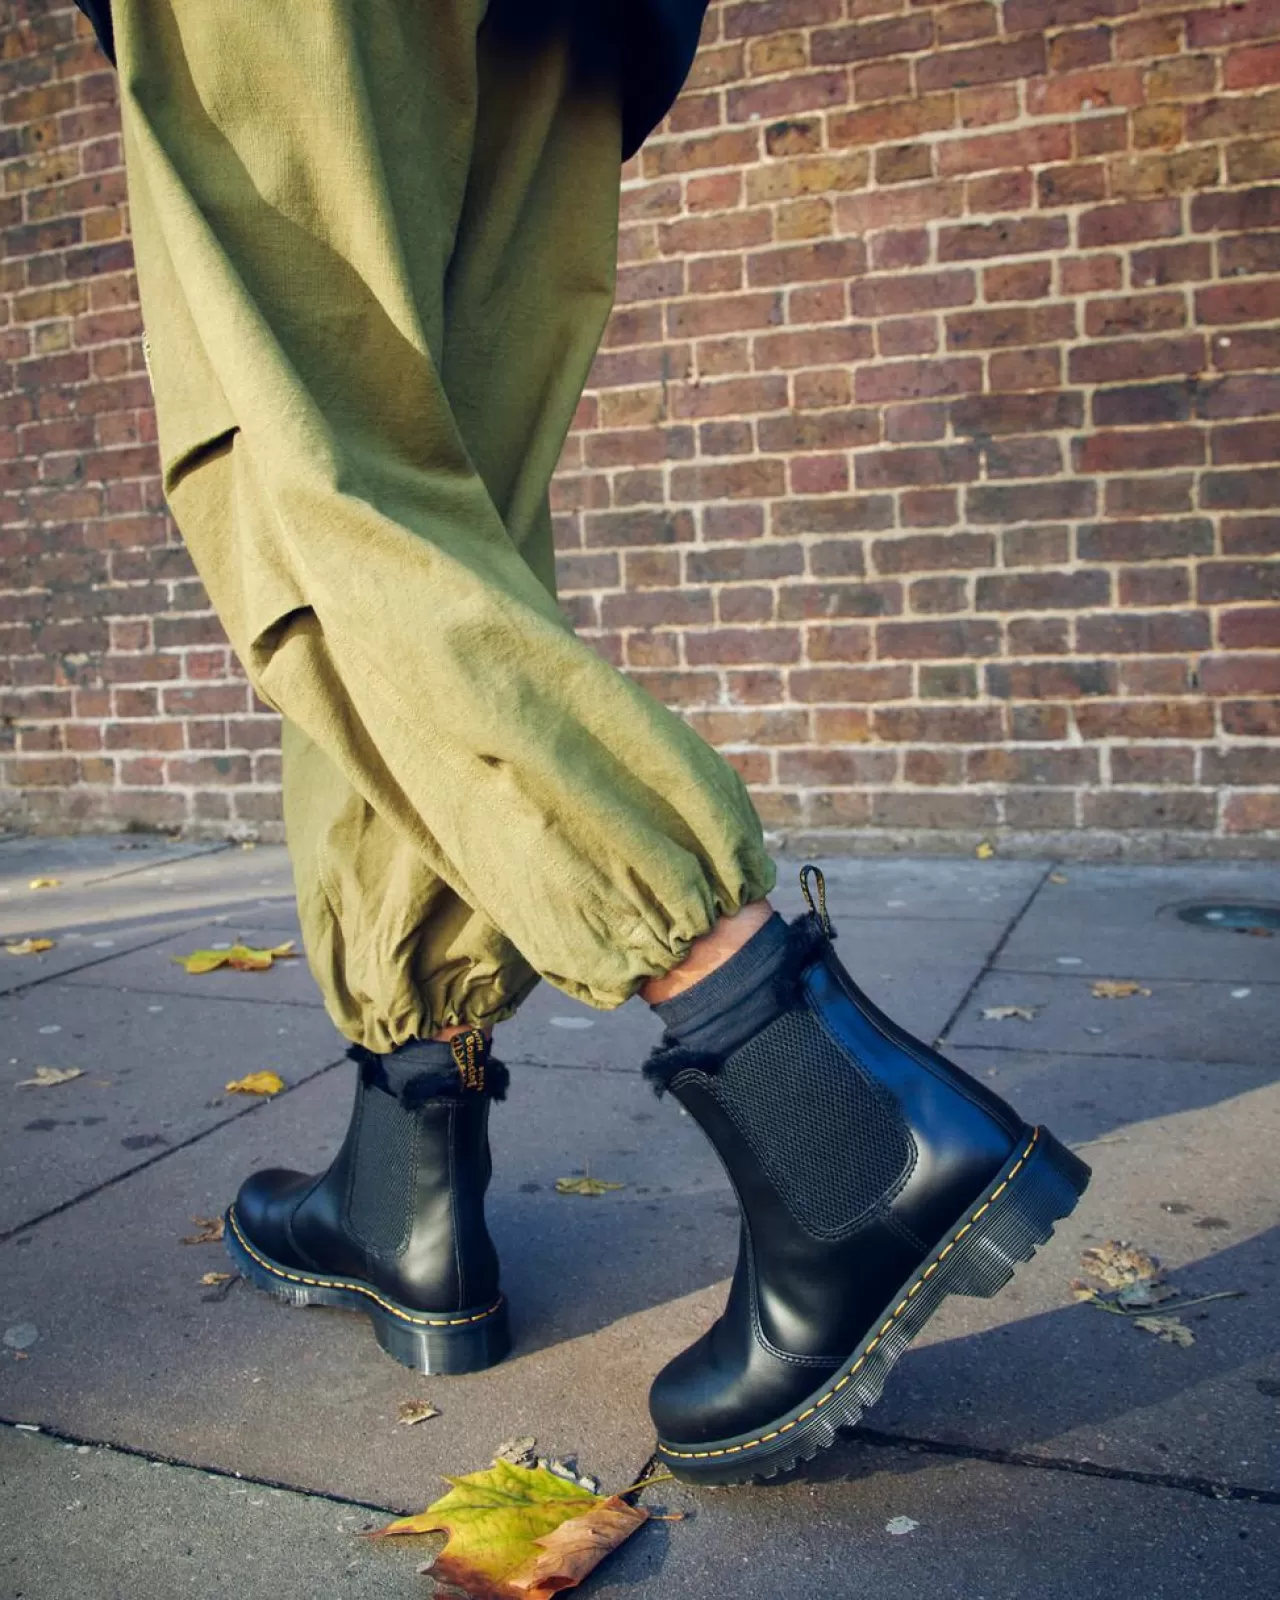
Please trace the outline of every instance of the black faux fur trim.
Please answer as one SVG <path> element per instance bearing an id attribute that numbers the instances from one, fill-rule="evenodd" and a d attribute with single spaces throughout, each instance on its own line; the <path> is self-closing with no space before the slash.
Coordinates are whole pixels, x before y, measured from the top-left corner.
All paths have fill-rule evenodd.
<path id="1" fill-rule="evenodd" d="M 437 1070 L 427 1070 L 411 1078 L 400 1093 L 401 1102 L 408 1109 L 417 1109 L 431 1100 L 446 1097 L 460 1097 L 464 1092 L 456 1067 L 449 1063 Z M 393 1092 L 387 1078 L 381 1056 L 360 1045 L 351 1045 L 345 1054 L 360 1067 L 362 1079 L 367 1085 L 380 1088 L 389 1093 Z M 494 1100 L 505 1100 L 509 1086 L 510 1074 L 506 1065 L 489 1055 L 484 1062 L 484 1094 Z"/>
<path id="2" fill-rule="evenodd" d="M 830 940 L 820 920 L 814 913 L 805 913 L 790 922 L 787 933 L 787 948 L 782 965 L 769 982 L 773 991 L 774 1007 L 770 1020 L 798 1005 L 803 974 L 819 957 Z M 643 1068 L 644 1076 L 659 1097 L 665 1093 L 677 1075 L 688 1069 L 710 1075 L 717 1072 L 730 1052 L 722 1053 L 688 1050 L 668 1032 L 651 1053 Z"/>

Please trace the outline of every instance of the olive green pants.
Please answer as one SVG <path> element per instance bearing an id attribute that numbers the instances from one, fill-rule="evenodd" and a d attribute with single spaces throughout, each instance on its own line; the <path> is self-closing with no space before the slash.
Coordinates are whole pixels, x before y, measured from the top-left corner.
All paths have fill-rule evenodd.
<path id="1" fill-rule="evenodd" d="M 380 1051 L 455 1022 L 492 1023 L 510 1014 L 540 976 L 598 1007 L 620 1005 L 647 976 L 669 970 L 716 918 L 766 894 L 774 881 L 757 818 L 737 774 L 683 723 L 577 640 L 556 605 L 548 487 L 613 298 L 621 133 L 614 73 L 586 70 L 563 36 L 509 37 L 495 0 L 117 0 L 114 6 L 131 214 L 167 498 L 211 599 L 258 694 L 283 714 L 286 825 L 308 958 L 333 1020 L 349 1038 Z"/>

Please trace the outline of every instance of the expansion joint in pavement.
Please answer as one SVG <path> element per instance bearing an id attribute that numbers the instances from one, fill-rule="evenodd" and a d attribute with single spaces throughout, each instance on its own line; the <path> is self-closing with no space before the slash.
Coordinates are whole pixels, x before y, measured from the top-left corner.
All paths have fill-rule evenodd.
<path id="1" fill-rule="evenodd" d="M 1105 1465 L 1085 1459 L 1041 1455 L 1035 1453 L 944 1441 L 859 1427 L 852 1437 L 874 1447 L 907 1449 L 911 1451 L 982 1462 L 986 1464 L 1051 1471 L 1192 1493 L 1218 1500 L 1240 1500 L 1280 1506 L 1280 1490 L 1228 1482 L 1195 1474 L 1158 1473 Z"/>
<path id="2" fill-rule="evenodd" d="M 960 1019 L 986 977 L 991 972 L 1004 949 L 1040 894 L 1052 873 L 1058 870 L 1059 863 L 1051 861 L 1045 865 L 1043 873 L 1028 893 L 1022 905 L 1009 920 L 1001 935 L 987 955 L 980 969 L 960 998 L 937 1036 L 936 1043 L 940 1045 Z"/>
<path id="3" fill-rule="evenodd" d="M 7 1427 L 69 1446 L 89 1448 L 157 1465 L 198 1472 L 206 1476 L 250 1486 L 274 1490 L 383 1515 L 399 1516 L 411 1514 L 410 1508 L 366 1501 L 333 1492 L 305 1487 L 275 1479 L 229 1470 L 197 1461 L 141 1449 L 113 1440 L 103 1440 L 81 1435 L 52 1426 L 24 1423 L 0 1414 L 0 1427 Z"/>
<path id="4" fill-rule="evenodd" d="M 267 1099 L 258 1100 L 229 1112 L 227 1116 L 181 1141 L 168 1147 L 66 1200 L 0 1233 L 0 1245 L 29 1232 L 43 1223 L 72 1209 L 100 1194 L 132 1179 L 142 1172 L 198 1144 L 235 1122 L 260 1111 L 273 1100 L 281 1099 L 281 1093 Z M 325 1064 L 286 1087 L 282 1094 L 294 1092 L 345 1063 L 345 1055 Z"/>

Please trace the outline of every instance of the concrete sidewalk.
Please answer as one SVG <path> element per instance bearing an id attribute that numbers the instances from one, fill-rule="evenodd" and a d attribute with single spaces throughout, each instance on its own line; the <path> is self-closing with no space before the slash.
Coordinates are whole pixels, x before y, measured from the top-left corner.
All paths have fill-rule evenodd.
<path id="1" fill-rule="evenodd" d="M 51 937 L 49 952 L 0 962 L 0 1600 L 192 1596 L 429 1596 L 417 1569 L 434 1549 L 371 1546 L 355 1533 L 438 1497 L 442 1477 L 483 1468 L 502 1439 L 532 1433 L 545 1453 L 575 1457 L 610 1489 L 633 1483 L 653 1450 L 644 1396 L 652 1373 L 715 1315 L 736 1244 L 736 1209 L 714 1158 L 689 1120 L 645 1090 L 637 1068 L 658 1030 L 642 1005 L 596 1014 L 544 986 L 498 1038 L 514 1084 L 496 1115 L 492 1220 L 514 1313 L 517 1354 L 490 1374 L 422 1380 L 380 1354 L 360 1317 L 288 1310 L 238 1283 L 210 1290 L 200 1278 L 228 1266 L 219 1245 L 183 1244 L 256 1164 L 324 1164 L 345 1126 L 351 1069 L 299 960 L 262 972 L 188 976 L 170 956 L 237 939 L 276 943 L 297 933 L 283 851 L 119 838 L 0 840 L 0 938 Z M 666 1482 L 645 1502 L 692 1515 L 644 1528 L 582 1587 L 584 1598 L 862 1596 L 891 1586 L 969 1600 L 1124 1591 L 1171 1598 L 1272 1595 L 1280 1562 L 1280 1273 L 1278 1269 L 1280 941 L 1178 918 L 1189 905 L 1280 904 L 1280 867 L 1234 864 L 1124 868 L 1031 862 L 873 859 L 828 864 L 828 895 L 844 959 L 877 1001 L 1086 1154 L 1095 1182 L 1075 1216 L 996 1301 L 948 1301 L 861 1431 L 790 1483 L 693 1495 Z M 1123 1237 L 1159 1254 L 1184 1293 L 1246 1292 L 1186 1311 L 1196 1343 L 1183 1349 L 1071 1299 L 1083 1248 Z M 554 1179 L 586 1167 L 626 1188 L 595 1200 L 556 1194 Z M 226 1094 L 228 1080 L 270 1067 L 290 1086 L 271 1102 Z M 426 1396 L 442 1414 L 411 1429 L 395 1421 L 402 1402 Z M 83 1069 L 52 1088 L 18 1087 L 39 1065 Z M 1147 994 L 1099 1000 L 1097 978 L 1137 979 Z M 784 863 L 781 909 L 799 909 L 794 863 Z M 983 1015 L 1000 1007 L 1030 1008 L 1033 1020 Z"/>

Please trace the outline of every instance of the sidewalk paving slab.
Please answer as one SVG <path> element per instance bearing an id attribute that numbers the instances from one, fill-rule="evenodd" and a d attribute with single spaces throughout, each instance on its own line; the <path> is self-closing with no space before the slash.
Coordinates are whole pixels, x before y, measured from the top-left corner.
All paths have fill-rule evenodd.
<path id="1" fill-rule="evenodd" d="M 344 1041 L 315 1008 L 179 995 L 147 996 L 61 983 L 0 997 L 0 1093 L 6 1113 L 0 1123 L 0 1234 L 151 1161 L 156 1155 L 246 1111 L 254 1102 L 246 1096 L 226 1093 L 226 1084 L 251 1072 L 273 1070 L 293 1086 L 343 1058 Z M 82 1070 L 82 1077 L 49 1088 L 17 1086 L 41 1065 Z M 248 974 L 246 988 L 263 975 Z"/>
<path id="2" fill-rule="evenodd" d="M 331 1157 L 345 1123 L 352 1083 L 348 1071 L 332 1071 L 0 1245 L 0 1328 L 29 1323 L 39 1334 L 22 1361 L 0 1359 L 0 1415 L 12 1421 L 46 1422 L 82 1435 L 325 1491 L 409 1503 L 442 1472 L 473 1470 L 504 1438 L 532 1432 L 551 1453 L 575 1451 L 610 1485 L 628 1483 L 653 1448 L 645 1398 L 654 1367 L 702 1331 L 688 1316 L 656 1309 L 731 1270 L 737 1219 L 718 1165 L 690 1120 L 656 1101 L 637 1076 L 550 1069 L 527 1072 L 493 1118 L 496 1173 L 490 1216 L 513 1309 L 519 1356 L 486 1374 L 422 1381 L 380 1353 L 360 1315 L 287 1308 L 242 1284 L 216 1303 L 206 1300 L 198 1279 L 228 1266 L 222 1246 L 182 1246 L 192 1216 L 216 1216 L 250 1169 L 283 1163 L 314 1171 Z M 554 1182 L 588 1163 L 596 1174 L 628 1187 L 597 1199 L 555 1194 Z M 395 1425 L 397 1405 L 426 1392 L 444 1414 L 411 1430 Z"/>
<path id="3" fill-rule="evenodd" d="M 1280 1553 L 1280 1515 L 1277 1508 L 1124 1482 L 865 1446 L 840 1464 L 840 1479 L 818 1462 L 807 1479 L 783 1485 L 695 1492 L 665 1482 L 644 1499 L 692 1520 L 644 1527 L 581 1589 L 582 1600 L 755 1600 L 795 1600 L 799 1597 L 938 1596 L 942 1600 L 1079 1600 L 1080 1596 L 1134 1595 L 1146 1600 L 1260 1600 L 1272 1596 Z M 895 1535 L 903 1517 L 916 1525 Z"/>
<path id="4" fill-rule="evenodd" d="M 300 961 L 260 974 L 184 975 L 165 955 L 244 932 L 291 937 L 284 853 L 266 849 L 201 857 L 125 875 L 93 910 L 112 931 L 144 904 L 169 937 L 0 1000 L 25 1031 L 21 1050 L 0 1051 L 0 1105 L 73 1122 L 69 1090 L 5 1090 L 8 1057 L 44 1050 L 52 1065 L 93 1025 L 106 1040 L 102 1074 L 128 1084 L 117 1115 L 168 1117 L 175 1145 L 125 1153 L 138 1170 L 116 1169 L 117 1124 L 9 1130 L 0 1164 L 11 1213 L 34 1216 L 42 1183 L 75 1203 L 0 1244 L 0 1330 L 32 1324 L 35 1342 L 0 1352 L 0 1416 L 330 1494 L 410 1509 L 436 1496 L 439 1476 L 482 1467 L 501 1438 L 532 1432 L 549 1453 L 574 1453 L 611 1488 L 631 1481 L 653 1446 L 645 1401 L 650 1375 L 716 1314 L 736 1247 L 736 1208 L 715 1158 L 679 1107 L 653 1099 L 637 1070 L 659 1027 L 639 1004 L 600 1014 L 542 986 L 498 1040 L 515 1069 L 509 1103 L 495 1108 L 492 1218 L 519 1339 L 516 1357 L 486 1375 L 424 1381 L 381 1356 L 360 1316 L 287 1310 L 241 1284 L 210 1300 L 199 1275 L 227 1266 L 220 1246 L 180 1246 L 192 1215 L 213 1215 L 255 1165 L 323 1166 L 345 1127 L 352 1076 L 343 1064 L 228 1122 L 204 1079 L 288 1024 L 286 1080 L 341 1050 Z M 1255 965 L 1280 946 L 1167 922 L 1181 898 L 1228 898 L 1248 875 L 1235 868 L 1071 868 L 1053 885 L 1048 862 L 876 860 L 834 862 L 826 877 L 842 955 L 875 999 L 930 1037 L 976 985 L 952 1034 L 959 1061 L 1072 1143 L 1096 1169 L 1078 1212 L 995 1301 L 950 1300 L 900 1366 L 867 1425 L 883 1436 L 1098 1468 L 1280 1492 L 1280 1443 L 1275 1426 L 1280 1280 L 1275 1174 L 1280 1105 L 1271 1041 L 1280 1030 L 1280 986 Z M 696 1520 L 650 1527 L 583 1588 L 585 1596 L 866 1594 L 891 1582 L 971 1599 L 1139 1586 L 1143 1595 L 1263 1594 L 1255 1555 L 1278 1511 L 1163 1487 L 895 1450 L 856 1438 L 829 1450 L 801 1483 L 700 1495 Z M 1158 1252 L 1187 1293 L 1244 1288 L 1249 1296 L 1187 1311 L 1197 1343 L 1180 1350 L 1070 1298 L 1082 1248 L 1118 1236 Z M 198 1035 L 200 1069 L 155 1080 L 111 1072 L 156 1025 Z M 627 1188 L 594 1201 L 556 1195 L 554 1180 L 586 1166 Z M 1101 963 L 1127 951 L 1150 960 L 1141 972 L 1057 965 L 1093 929 L 1110 929 L 1080 954 Z M 1147 978 L 1151 998 L 1092 1000 L 1092 976 Z M 443 1415 L 410 1430 L 394 1423 L 399 1402 L 427 1394 Z M 982 1021 L 983 1005 L 1044 1003 L 1034 1023 Z M 797 862 L 783 862 L 777 904 L 798 911 Z M 163 929 L 163 909 L 194 906 L 192 924 Z M 883 1530 L 899 1514 L 920 1524 L 900 1539 Z M 44 1007 L 71 1036 L 38 1033 Z M 105 1536 L 92 1557 L 112 1573 Z"/>
<path id="5" fill-rule="evenodd" d="M 1201 866 L 1063 869 L 1064 882 L 1046 881 L 1011 934 L 995 964 L 1000 972 L 1073 974 L 1093 977 L 1182 979 L 1280 982 L 1280 930 L 1270 938 L 1181 921 L 1176 913 L 1182 908 L 1215 902 L 1280 907 L 1280 867 L 1254 863 L 1220 863 Z"/>
<path id="6" fill-rule="evenodd" d="M 67 975 L 67 983 L 125 993 L 184 996 L 206 1000 L 266 1001 L 297 1006 L 322 1007 L 322 999 L 296 939 L 294 954 L 277 960 L 265 971 L 241 972 L 225 966 L 203 974 L 189 974 L 176 959 L 202 949 L 228 948 L 237 943 L 266 949 L 287 942 L 262 926 L 258 915 L 243 917 L 231 912 L 217 922 L 198 923 L 146 948 L 127 952 L 111 961 Z"/>
<path id="7" fill-rule="evenodd" d="M 1099 998 L 1092 995 L 1093 978 L 998 971 L 987 974 L 946 1036 L 948 1045 L 1048 1050 L 1076 1055 L 1127 1055 L 1159 1060 L 1266 1064 L 1275 1060 L 1275 1027 L 1280 1018 L 1280 984 L 1221 980 L 1199 982 L 1153 977 L 1142 982 L 1149 993 L 1122 998 Z M 1010 1005 L 1034 1010 L 1032 1020 L 984 1018 L 983 1011 Z"/>
<path id="8" fill-rule="evenodd" d="M 962 1595 L 991 1600 L 1075 1600 L 1079 1595 L 1140 1593 L 1147 1600 L 1259 1600 L 1271 1594 L 1280 1551 L 1280 1516 L 1274 1507 L 1118 1481 L 943 1458 L 903 1449 L 867 1446 L 842 1480 L 818 1473 L 805 1483 L 696 1493 L 666 1482 L 647 1492 L 644 1503 L 683 1520 L 649 1522 L 604 1562 L 579 1590 L 583 1600 L 791 1600 L 798 1595 L 850 1600 L 883 1593 Z M 441 1536 L 375 1543 L 359 1535 L 386 1522 L 385 1514 L 296 1492 L 0 1428 L 0 1519 L 8 1530 L 0 1560 L 2 1600 L 221 1600 L 228 1594 L 300 1600 L 335 1594 L 350 1600 L 426 1600 L 446 1592 L 417 1572 L 443 1545 Z"/>

